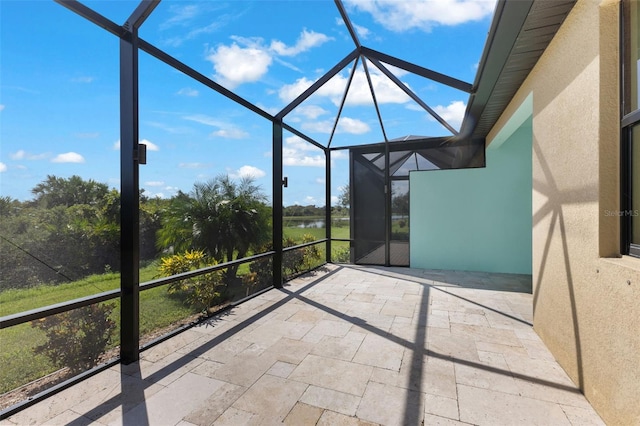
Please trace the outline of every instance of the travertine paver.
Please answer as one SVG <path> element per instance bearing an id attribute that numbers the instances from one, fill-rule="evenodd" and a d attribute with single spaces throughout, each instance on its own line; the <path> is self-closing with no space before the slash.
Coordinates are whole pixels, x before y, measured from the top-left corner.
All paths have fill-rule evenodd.
<path id="1" fill-rule="evenodd" d="M 507 425 L 555 425 L 559 426 L 571 424 L 559 405 L 549 402 L 514 395 L 497 391 L 462 385 L 458 385 L 458 398 L 460 410 L 460 420 L 472 424 Z"/>
<path id="2" fill-rule="evenodd" d="M 5 425 L 42 424 L 69 424 L 234 425 L 407 425 L 549 425 L 600 425 L 604 424 L 531 328 L 532 304 L 530 277 L 517 275 L 327 265 L 324 269 L 289 282 L 282 290 L 271 290 L 142 353 L 140 362 L 127 366 L 114 366 L 1 422 Z"/>
<path id="3" fill-rule="evenodd" d="M 303 383 L 297 382 L 270 375 L 264 375 L 231 406 L 261 416 L 275 417 L 279 420 L 283 420 L 303 394 L 308 387 Z"/>
<path id="4" fill-rule="evenodd" d="M 307 389 L 300 400 L 306 403 L 317 407 L 329 409 L 344 414 L 351 416 L 355 415 L 355 414 L 360 402 L 360 398 L 356 396 L 349 394 L 311 385 Z"/>
<path id="5" fill-rule="evenodd" d="M 373 367 L 315 355 L 309 355 L 292 373 L 289 378 L 293 380 L 358 396 L 363 394 L 371 374 L 372 368 Z"/>
<path id="6" fill-rule="evenodd" d="M 295 426 L 308 424 L 315 425 L 321 417 L 324 410 L 318 407 L 299 402 L 298 402 L 290 412 L 284 421 L 284 424 L 292 426 Z"/>

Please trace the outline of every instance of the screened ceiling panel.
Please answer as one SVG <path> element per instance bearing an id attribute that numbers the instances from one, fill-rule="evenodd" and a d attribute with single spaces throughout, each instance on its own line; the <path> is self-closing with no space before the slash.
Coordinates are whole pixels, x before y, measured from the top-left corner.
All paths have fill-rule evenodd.
<path id="1" fill-rule="evenodd" d="M 153 134 L 153 127 L 160 129 L 200 128 L 186 143 L 223 145 L 231 150 L 245 146 L 239 138 L 246 134 L 253 138 L 252 121 L 242 115 L 251 110 L 269 125 L 271 116 L 281 118 L 298 133 L 331 148 L 342 148 L 408 139 L 447 136 L 456 133 L 469 100 L 468 92 L 477 70 L 478 60 L 489 26 L 489 12 L 468 10 L 460 14 L 440 10 L 436 2 L 367 2 L 369 9 L 352 0 L 312 2 L 256 1 L 219 2 L 164 0 L 144 3 L 153 9 L 139 29 L 141 40 L 140 63 L 143 68 L 152 59 L 146 52 L 164 59 L 166 67 L 160 67 L 149 73 L 141 68 L 140 106 L 146 108 L 141 130 Z M 63 16 L 54 23 L 59 27 L 73 29 L 72 46 L 80 39 L 89 41 L 93 30 L 113 40 L 112 52 L 97 49 L 76 58 L 93 58 L 89 63 L 67 61 L 67 80 L 92 85 L 98 98 L 118 97 L 119 91 L 104 92 L 106 80 L 97 72 L 87 72 L 86 67 L 107 59 L 114 68 L 118 66 L 118 35 L 127 28 L 119 29 L 140 5 L 139 1 L 104 1 L 84 0 L 81 4 L 96 11 L 93 15 L 84 13 L 75 1 L 55 5 Z M 5 31 L 3 38 L 3 57 L 14 49 L 29 51 L 31 41 L 25 37 L 12 41 L 11 35 L 20 31 Z M 49 81 L 58 62 L 50 62 L 47 67 L 33 67 L 28 76 L 32 81 Z M 29 2 L 8 2 L 3 8 L 3 28 L 11 28 L 5 9 L 23 9 L 28 16 Z M 229 89 L 228 97 L 221 95 L 214 84 L 197 83 L 198 73 Z M 12 91 L 29 85 L 17 78 L 15 84 L 2 86 L 3 100 Z M 171 56 L 195 70 L 191 79 L 183 74 Z M 332 166 L 347 158 L 345 152 L 333 151 Z M 194 110 L 206 119 L 185 123 Z M 458 82 L 459 91 L 444 84 L 452 78 Z M 448 124 L 440 123 L 427 112 L 430 108 Z M 478 106 L 470 115 L 480 119 L 484 113 Z M 3 118 L 17 110 L 8 103 Z M 114 22 L 115 27 L 99 19 L 99 14 Z M 428 159 L 437 166 L 448 159 Z M 270 138 L 272 132 L 260 130 L 261 137 Z M 206 102 L 211 96 L 225 101 Z M 147 90 L 146 86 L 163 88 L 156 91 Z M 47 25 L 31 25 L 30 28 L 47 28 Z M 270 152 L 261 152 L 269 162 Z M 170 131 L 166 129 L 161 137 L 167 138 Z M 109 112 L 117 118 L 117 109 Z M 405 9 L 414 5 L 409 15 Z"/>
<path id="2" fill-rule="evenodd" d="M 414 171 L 435 170 L 440 168 L 417 152 L 413 152 L 392 174 L 393 177 L 403 177 L 408 176 L 410 171 Z"/>
<path id="3" fill-rule="evenodd" d="M 459 131 L 469 97 L 469 93 L 449 86 L 440 82 L 412 73 L 396 67 L 383 64 L 395 76 L 423 102 L 449 124 L 455 131 Z M 448 136 L 452 134 L 450 130 L 437 121 L 426 109 L 412 97 L 404 105 L 407 113 L 403 128 L 407 129 L 410 123 L 416 125 L 411 133 L 433 136 Z M 402 136 L 398 134 L 390 137 L 393 138 Z"/>
<path id="4" fill-rule="evenodd" d="M 373 141 L 384 141 L 385 137 L 371 90 L 372 85 L 375 93 L 379 93 L 376 89 L 380 87 L 379 79 L 374 76 L 369 80 L 362 61 L 359 62 L 344 100 L 344 105 L 338 121 L 338 125 L 331 143 L 331 147 L 338 147 L 367 144 Z"/>
<path id="5" fill-rule="evenodd" d="M 332 2 L 283 2 L 279 1 L 222 3 L 212 2 L 185 3 L 165 0 L 159 4 L 140 30 L 141 37 L 274 116 L 295 101 L 285 116 L 285 122 L 325 146 L 340 147 L 367 144 L 412 134 L 435 136 L 449 136 L 458 131 L 468 96 L 465 92 L 453 89 L 399 67 L 397 61 L 406 63 L 408 56 L 389 59 L 388 54 L 406 54 L 423 50 L 416 65 L 422 69 L 428 66 L 430 33 L 440 26 L 432 25 L 424 35 L 411 26 L 403 30 L 389 27 L 388 19 L 363 10 L 351 1 L 343 3 L 347 21 L 343 19 L 339 5 Z M 344 67 L 329 79 L 327 73 L 361 45 L 366 48 L 358 58 L 356 72 L 352 73 L 354 62 L 343 62 Z M 316 91 L 300 102 L 294 100 L 311 86 Z M 370 48 L 384 50 L 384 55 L 366 49 Z M 443 118 L 435 120 L 429 108 Z M 359 22 L 353 22 L 352 13 L 360 18 Z M 371 52 L 376 55 L 372 60 L 365 57 Z M 355 31 L 355 41 L 349 31 L 350 27 Z M 472 66 L 469 75 L 470 81 L 475 71 Z M 411 96 L 404 89 L 405 85 L 410 90 Z"/>
<path id="6" fill-rule="evenodd" d="M 355 60 L 345 66 L 342 70 L 330 79 L 322 86 L 308 97 L 288 114 L 284 118 L 284 122 L 300 130 L 324 146 L 328 145 L 332 135 L 336 130 L 336 120 L 338 117 L 344 96 L 353 69 L 355 65 Z M 293 101 L 295 97 L 290 97 L 288 101 Z"/>
<path id="7" fill-rule="evenodd" d="M 226 88 L 274 115 L 355 48 L 352 41 L 346 35 L 346 30 L 334 2 L 322 1 L 305 2 L 283 1 L 186 2 L 162 1 L 140 30 L 140 37 L 165 51 Z"/>
<path id="8" fill-rule="evenodd" d="M 390 2 L 364 2 L 356 0 L 344 0 L 344 5 L 350 19 L 356 29 L 360 42 L 365 46 L 465 81 L 473 81 L 483 49 L 487 33 L 494 11 L 496 2 L 492 0 L 476 2 L 442 2 L 428 1 L 420 2 L 412 1 Z"/>
<path id="9" fill-rule="evenodd" d="M 170 66 L 144 52 L 139 53 L 139 133 L 141 141 L 147 145 L 147 164 L 140 169 L 140 184 L 149 196 L 172 197 L 179 190 L 190 192 L 195 182 L 205 182 L 220 175 L 228 175 L 236 180 L 250 176 L 266 195 L 271 193 L 272 161 L 270 154 L 272 147 L 272 125 L 270 121 L 183 74 L 177 72 Z"/>

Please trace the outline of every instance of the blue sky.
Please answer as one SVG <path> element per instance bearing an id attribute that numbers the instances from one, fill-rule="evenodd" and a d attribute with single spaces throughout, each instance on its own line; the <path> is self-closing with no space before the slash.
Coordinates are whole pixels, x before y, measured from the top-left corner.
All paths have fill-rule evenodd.
<path id="1" fill-rule="evenodd" d="M 119 188 L 119 39 L 52 1 L 1 0 L 0 5 L 0 194 L 22 200 L 31 199 L 30 189 L 51 174 L 65 178 L 74 174 Z M 141 27 L 139 36 L 270 113 L 276 113 L 355 48 L 333 1 L 298 1 L 163 1 Z M 203 181 L 224 173 L 236 177 L 252 175 L 268 197 L 271 193 L 271 123 L 141 51 L 140 56 L 140 138 L 148 147 L 148 164 L 140 167 L 140 183 L 150 197 L 171 197 L 178 189 L 188 192 L 196 181 Z M 495 4 L 494 0 L 356 0 L 343 2 L 363 45 L 473 84 Z M 388 138 L 410 135 L 438 136 L 450 134 L 372 64 L 367 62 Z M 284 175 L 289 177 L 289 186 L 284 193 L 284 203 L 325 205 L 323 152 L 288 132 L 284 135 Z M 360 61 L 331 144 L 336 147 L 378 142 L 384 140 Z M 352 63 L 286 117 L 284 121 L 326 146 L 351 69 Z M 391 72 L 457 129 L 469 95 L 392 67 Z M 138 5 L 136 1 L 86 1 L 82 2 L 120 25 Z M 334 151 L 332 166 L 332 194 L 337 197 L 341 186 L 348 183 L 348 154 Z"/>

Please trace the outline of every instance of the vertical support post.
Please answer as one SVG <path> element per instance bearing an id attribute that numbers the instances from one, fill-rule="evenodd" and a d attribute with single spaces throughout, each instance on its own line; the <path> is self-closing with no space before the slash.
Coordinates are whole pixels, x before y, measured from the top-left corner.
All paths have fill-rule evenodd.
<path id="1" fill-rule="evenodd" d="M 283 247 L 283 165 L 283 161 L 282 157 L 283 151 L 282 147 L 283 143 L 283 129 L 281 120 L 275 119 L 273 123 L 272 152 L 273 178 L 273 215 L 272 219 L 273 229 L 273 249 L 275 253 L 273 257 L 273 284 L 275 288 L 281 288 L 283 283 L 282 273 Z"/>
<path id="2" fill-rule="evenodd" d="M 139 136 L 138 115 L 138 45 L 137 32 L 135 29 L 120 41 L 120 143 L 121 173 L 121 295 L 121 363 L 128 364 L 139 360 L 139 174 L 137 159 L 137 152 Z"/>
<path id="3" fill-rule="evenodd" d="M 354 153 L 350 148 L 349 153 L 349 211 L 350 223 L 349 221 L 350 229 L 350 240 L 349 244 L 350 252 L 350 263 L 355 265 L 355 218 L 354 214 L 355 198 L 355 189 L 354 158 Z"/>
<path id="4" fill-rule="evenodd" d="M 326 263 L 332 263 L 332 246 L 331 242 L 332 232 L 332 218 L 331 195 L 331 150 L 327 147 L 325 150 L 325 189 L 326 193 L 325 198 L 326 202 L 325 219 L 326 236 L 327 240 L 326 247 Z"/>
<path id="5" fill-rule="evenodd" d="M 392 211 L 391 206 L 392 206 L 391 199 L 391 182 L 389 170 L 390 160 L 389 142 L 385 142 L 385 166 L 384 171 L 385 193 L 385 266 L 390 266 L 390 246 L 391 234 L 392 220 L 391 215 Z"/>

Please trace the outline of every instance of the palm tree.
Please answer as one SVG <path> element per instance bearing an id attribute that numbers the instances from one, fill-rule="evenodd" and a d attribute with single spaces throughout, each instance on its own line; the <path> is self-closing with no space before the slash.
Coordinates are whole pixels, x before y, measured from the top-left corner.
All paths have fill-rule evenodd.
<path id="1" fill-rule="evenodd" d="M 227 175 L 221 175 L 209 181 L 195 184 L 188 198 L 182 193 L 174 199 L 163 226 L 159 233 L 159 242 L 165 247 L 172 247 L 177 251 L 192 249 L 204 250 L 207 254 L 219 262 L 228 261 L 245 257 L 251 249 L 255 250 L 270 239 L 270 212 L 265 203 L 267 199 L 251 178 L 242 178 L 238 184 Z M 235 278 L 238 266 L 227 269 L 227 279 Z"/>

